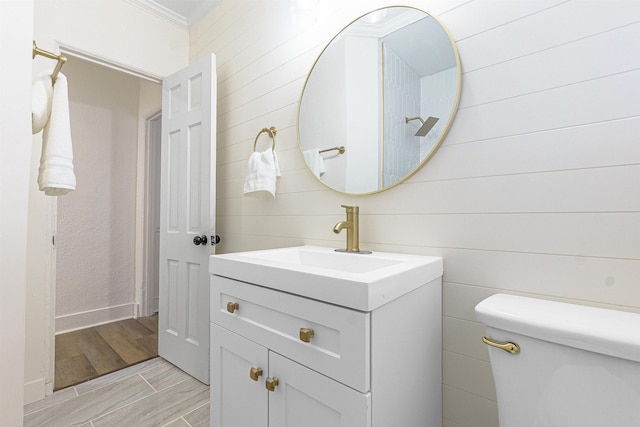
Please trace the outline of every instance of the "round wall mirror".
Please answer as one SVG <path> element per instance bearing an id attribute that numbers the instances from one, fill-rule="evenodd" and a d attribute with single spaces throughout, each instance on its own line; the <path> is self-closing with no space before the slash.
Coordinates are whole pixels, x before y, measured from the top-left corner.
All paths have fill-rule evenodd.
<path id="1" fill-rule="evenodd" d="M 349 194 L 367 194 L 387 189 L 410 177 L 431 158 L 444 139 L 452 123 L 459 103 L 461 80 L 461 70 L 458 52 L 448 32 L 438 20 L 423 11 L 410 7 L 388 7 L 373 11 L 357 19 L 335 36 L 322 52 L 311 69 L 303 90 L 298 113 L 298 128 L 300 149 L 309 169 L 319 180 L 332 189 Z"/>

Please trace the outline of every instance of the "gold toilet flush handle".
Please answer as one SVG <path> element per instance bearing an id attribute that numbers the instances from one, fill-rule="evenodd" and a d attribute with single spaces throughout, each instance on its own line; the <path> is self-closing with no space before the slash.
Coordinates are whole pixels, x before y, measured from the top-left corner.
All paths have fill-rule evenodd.
<path id="1" fill-rule="evenodd" d="M 227 304 L 227 310 L 229 313 L 233 313 L 240 308 L 238 303 L 230 302 L 227 303 Z"/>
<path id="2" fill-rule="evenodd" d="M 304 342 L 309 343 L 314 336 L 314 330 L 310 328 L 300 328 L 299 336 L 300 340 Z"/>
<path id="3" fill-rule="evenodd" d="M 519 354 L 521 348 L 517 344 L 512 342 L 500 343 L 493 341 L 488 338 L 483 336 L 482 341 L 486 344 L 490 346 L 495 347 L 508 352 L 509 353 L 515 355 Z"/>
<path id="4" fill-rule="evenodd" d="M 274 392 L 277 385 L 279 385 L 279 379 L 276 377 L 269 377 L 265 382 L 265 386 L 268 391 Z"/>
<path id="5" fill-rule="evenodd" d="M 250 370 L 250 378 L 255 381 L 258 381 L 260 376 L 264 375 L 263 374 L 263 369 L 261 368 L 252 367 Z"/>

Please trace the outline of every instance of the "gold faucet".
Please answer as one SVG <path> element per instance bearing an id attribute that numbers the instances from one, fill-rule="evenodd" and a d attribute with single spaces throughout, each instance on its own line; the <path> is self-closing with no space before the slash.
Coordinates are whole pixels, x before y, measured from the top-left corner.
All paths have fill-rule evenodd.
<path id="1" fill-rule="evenodd" d="M 347 245 L 346 250 L 341 250 L 339 251 L 354 252 L 360 252 L 359 245 L 359 206 L 352 206 L 342 205 L 340 206 L 346 209 L 346 221 L 339 221 L 333 228 L 333 233 L 339 234 L 344 229 L 348 230 L 346 239 Z"/>

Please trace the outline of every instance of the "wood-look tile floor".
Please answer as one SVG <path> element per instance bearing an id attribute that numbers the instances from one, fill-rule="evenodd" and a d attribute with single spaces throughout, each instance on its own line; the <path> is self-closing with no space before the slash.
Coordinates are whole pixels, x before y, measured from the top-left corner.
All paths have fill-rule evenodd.
<path id="1" fill-rule="evenodd" d="M 90 427 L 114 426 L 121 427 L 200 427 L 209 426 L 209 387 L 199 382 L 160 357 L 152 359 L 81 384 L 63 389 L 44 399 L 25 406 L 24 427 L 67 427 L 71 426 Z"/>
<path id="2" fill-rule="evenodd" d="M 149 359 L 158 356 L 157 337 L 157 315 L 143 318 L 123 320 L 63 334 L 57 335 L 55 339 L 55 375 L 54 390 L 60 390 Z"/>

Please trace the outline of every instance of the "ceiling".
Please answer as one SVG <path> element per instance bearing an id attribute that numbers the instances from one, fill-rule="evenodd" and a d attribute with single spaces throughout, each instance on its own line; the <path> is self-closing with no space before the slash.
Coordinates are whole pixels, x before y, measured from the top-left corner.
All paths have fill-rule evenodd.
<path id="1" fill-rule="evenodd" d="M 221 0 L 129 0 L 153 13 L 162 17 L 188 30 L 191 25 L 204 16 L 218 4 Z"/>

